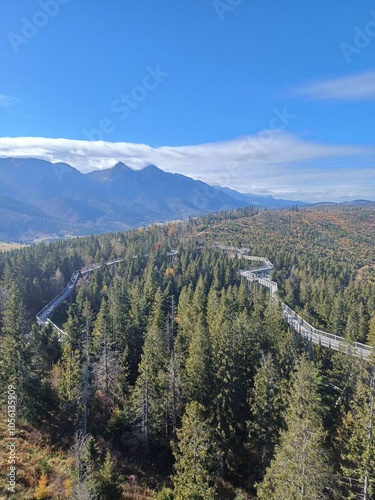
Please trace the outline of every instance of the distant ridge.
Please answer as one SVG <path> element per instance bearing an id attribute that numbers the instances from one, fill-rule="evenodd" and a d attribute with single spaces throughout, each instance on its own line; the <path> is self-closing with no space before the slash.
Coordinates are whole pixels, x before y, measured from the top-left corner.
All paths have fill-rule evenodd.
<path id="1" fill-rule="evenodd" d="M 364 206 L 375 206 L 375 201 L 367 200 L 354 200 L 352 201 L 347 201 L 340 203 L 343 205 L 347 205 Z"/>
<path id="2" fill-rule="evenodd" d="M 337 205 L 333 203 L 308 204 L 300 201 L 276 199 L 271 196 L 261 196 L 248 193 L 244 194 L 229 188 L 213 186 L 177 173 L 168 173 L 153 165 L 149 165 L 142 169 L 135 170 L 121 162 L 108 169 L 98 170 L 83 174 L 68 164 L 64 163 L 51 163 L 47 161 L 31 158 L 27 159 L 3 158 L 0 162 L 0 240 L 28 243 L 42 239 L 52 239 L 91 234 L 120 231 L 165 221 L 186 219 L 191 216 L 198 216 L 210 212 L 235 209 L 251 205 L 260 208 L 280 209 L 294 207 L 323 206 Z M 341 204 L 351 206 L 375 206 L 375 202 L 366 200 L 355 200 Z"/>
<path id="3" fill-rule="evenodd" d="M 311 204 L 311 206 L 333 206 L 337 205 L 344 206 L 359 206 L 370 207 L 374 206 L 375 208 L 375 201 L 369 200 L 351 200 L 353 201 L 335 202 L 320 202 Z"/>
<path id="4" fill-rule="evenodd" d="M 30 242 L 44 238 L 54 239 L 69 236 L 119 231 L 174 219 L 181 219 L 226 209 L 236 209 L 247 204 L 204 183 L 179 174 L 166 173 L 154 165 L 150 165 L 140 170 L 134 170 L 119 161 L 113 168 L 83 174 L 66 163 L 53 164 L 47 161 L 32 158 L 26 159 L 0 158 L 0 238 L 5 241 Z"/>
<path id="5" fill-rule="evenodd" d="M 217 188 L 236 199 L 237 199 L 251 205 L 276 209 L 287 208 L 293 206 L 307 206 L 310 204 L 303 202 L 299 201 L 295 201 L 280 199 L 276 199 L 271 196 L 262 196 L 248 193 L 244 194 L 238 192 L 232 189 L 223 187 L 217 187 Z"/>

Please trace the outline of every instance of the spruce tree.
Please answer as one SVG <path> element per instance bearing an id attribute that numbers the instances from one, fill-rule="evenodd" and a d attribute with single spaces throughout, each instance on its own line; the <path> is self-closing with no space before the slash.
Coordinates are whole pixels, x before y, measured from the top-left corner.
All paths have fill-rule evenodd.
<path id="1" fill-rule="evenodd" d="M 164 394 L 166 385 L 166 374 L 168 359 L 168 346 L 164 330 L 163 296 L 159 288 L 155 296 L 152 313 L 146 335 L 139 367 L 139 375 L 137 379 L 133 394 L 133 406 L 142 441 L 147 450 L 151 439 L 160 438 L 162 433 L 165 422 Z"/>
<path id="2" fill-rule="evenodd" d="M 295 500 L 300 499 L 307 500 L 330 499 L 334 498 L 333 491 L 329 490 L 333 476 L 323 445 L 325 434 L 322 423 L 322 407 L 318 390 L 319 379 L 317 369 L 303 357 L 299 361 L 293 374 L 289 405 L 285 415 L 286 429 L 280 434 L 280 442 L 276 449 L 274 457 L 267 471 L 263 482 L 257 485 L 258 496 L 260 500 Z"/>
<path id="3" fill-rule="evenodd" d="M 33 390 L 33 385 L 32 363 L 29 354 L 29 349 L 27 343 L 27 335 L 28 327 L 26 319 L 24 306 L 19 288 L 13 283 L 8 291 L 3 318 L 0 339 L 0 385 L 4 390 L 7 386 L 11 386 L 15 388 L 17 399 L 17 410 L 19 414 L 23 413 L 24 417 L 30 416 L 33 412 L 33 397 L 38 397 Z M 6 391 L 3 390 L 0 401 L 6 398 Z"/>
<path id="4" fill-rule="evenodd" d="M 109 301 L 113 331 L 112 340 L 114 343 L 114 347 L 122 351 L 127 349 L 130 356 L 135 350 L 135 340 L 132 335 L 133 330 L 130 328 L 131 324 L 130 315 L 129 316 L 130 305 L 126 280 L 116 277 L 109 293 L 110 300 Z"/>
<path id="5" fill-rule="evenodd" d="M 224 476 L 226 467 L 230 467 L 230 455 L 235 455 L 238 450 L 240 440 L 237 434 L 241 427 L 241 402 L 244 406 L 246 401 L 241 401 L 241 386 L 240 382 L 242 365 L 240 357 L 241 352 L 240 331 L 234 326 L 235 308 L 235 298 L 229 289 L 226 293 L 223 289 L 219 306 L 216 312 L 216 322 L 211 319 L 210 337 L 212 346 L 212 388 L 211 405 L 215 429 L 221 454 L 221 472 Z"/>
<path id="6" fill-rule="evenodd" d="M 187 353 L 183 375 L 184 382 L 183 391 L 187 401 L 195 400 L 206 406 L 211 398 L 212 392 L 211 359 L 211 348 L 206 319 L 206 299 L 203 279 L 199 277 L 196 288 L 192 297 L 192 302 L 188 310 L 189 326 L 184 329 L 188 331 L 187 344 L 185 347 Z M 182 347 L 179 344 L 178 348 Z"/>
<path id="7" fill-rule="evenodd" d="M 176 320 L 178 327 L 175 343 L 175 351 L 181 367 L 185 366 L 186 359 L 188 354 L 188 346 L 191 338 L 193 323 L 191 303 L 192 301 L 193 291 L 191 286 L 184 286 L 181 290 L 178 302 L 177 315 Z"/>
<path id="8" fill-rule="evenodd" d="M 135 282 L 129 291 L 130 301 L 129 317 L 130 321 L 129 330 L 129 337 L 121 340 L 128 345 L 128 358 L 130 377 L 130 382 L 134 382 L 138 372 L 138 367 L 140 360 L 143 346 L 144 334 L 148 327 L 148 318 L 149 312 L 148 307 L 148 302 L 143 292 L 142 287 L 140 282 Z M 116 328 L 115 333 L 120 331 Z M 124 347 L 126 349 L 125 344 Z"/>
<path id="9" fill-rule="evenodd" d="M 330 332 L 336 335 L 341 336 L 345 336 L 347 318 L 346 317 L 347 312 L 346 312 L 344 300 L 341 294 L 340 294 L 335 297 L 331 311 L 329 320 L 329 324 Z"/>
<path id="10" fill-rule="evenodd" d="M 99 494 L 99 498 L 102 500 L 120 500 L 122 497 L 122 493 L 118 481 L 118 476 L 115 471 L 115 467 L 111 453 L 107 451 L 104 462 L 97 475 L 97 490 Z"/>
<path id="11" fill-rule="evenodd" d="M 67 333 L 72 350 L 76 350 L 81 351 L 82 349 L 84 338 L 85 336 L 83 331 L 84 329 L 81 316 L 75 303 L 69 307 L 68 314 L 68 319 L 64 324 L 62 330 Z"/>
<path id="12" fill-rule="evenodd" d="M 348 412 L 344 417 L 343 422 L 338 434 L 338 446 L 341 451 L 341 467 L 344 475 L 344 479 L 348 486 L 348 498 L 360 498 L 364 500 L 369 500 L 373 497 L 375 490 L 375 432 L 374 428 L 375 422 L 375 371 L 373 366 L 369 367 L 362 366 L 356 389 Z"/>
<path id="13" fill-rule="evenodd" d="M 62 356 L 58 364 L 60 376 L 59 379 L 58 388 L 60 400 L 63 406 L 74 411 L 76 411 L 81 400 L 81 391 L 82 369 L 80 351 L 72 349 L 72 345 L 69 339 L 63 343 Z"/>
<path id="14" fill-rule="evenodd" d="M 166 379 L 165 401 L 166 423 L 166 432 L 167 436 L 176 437 L 177 425 L 181 417 L 183 404 L 182 397 L 182 383 L 181 370 L 178 359 L 172 352 L 167 366 Z"/>
<path id="15" fill-rule="evenodd" d="M 369 324 L 369 329 L 367 337 L 367 343 L 371 346 L 375 346 L 375 314 L 373 314 L 370 319 Z"/>
<path id="16" fill-rule="evenodd" d="M 260 366 L 256 373 L 254 380 L 254 386 L 249 397 L 249 402 L 251 413 L 251 419 L 247 424 L 250 444 L 259 454 L 262 468 L 268 467 L 274 451 L 275 444 L 277 443 L 282 420 L 281 414 L 283 407 L 280 391 L 280 379 L 275 368 L 273 359 L 270 353 L 263 356 Z"/>
<path id="17" fill-rule="evenodd" d="M 111 328 L 110 327 L 111 323 L 109 314 L 110 314 L 108 302 L 106 298 L 103 298 L 101 304 L 100 309 L 95 321 L 92 336 L 92 344 L 93 352 L 98 353 L 101 348 L 104 338 L 106 341 L 106 345 L 108 350 L 112 347 L 110 340 L 111 337 L 110 332 Z"/>
<path id="18" fill-rule="evenodd" d="M 212 392 L 211 361 L 211 356 L 210 341 L 205 323 L 201 314 L 193 325 L 192 336 L 188 348 L 188 354 L 183 375 L 184 379 L 183 391 L 187 401 L 191 401 L 195 400 L 205 405 L 207 405 L 211 398 Z"/>
<path id="19" fill-rule="evenodd" d="M 212 500 L 217 497 L 215 496 L 216 476 L 215 472 L 216 460 L 216 453 L 213 444 L 213 435 L 212 430 L 208 422 L 204 417 L 204 407 L 195 401 L 191 401 L 186 407 L 182 420 L 182 426 L 177 432 L 178 441 L 174 448 L 174 455 L 176 460 L 175 467 L 175 474 L 173 478 L 175 489 L 175 500 Z"/>

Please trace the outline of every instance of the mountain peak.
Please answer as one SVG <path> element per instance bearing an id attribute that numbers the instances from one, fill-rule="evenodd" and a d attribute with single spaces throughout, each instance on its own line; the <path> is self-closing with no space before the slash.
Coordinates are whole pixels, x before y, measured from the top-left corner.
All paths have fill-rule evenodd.
<path id="1" fill-rule="evenodd" d="M 117 162 L 113 167 L 102 169 L 94 170 L 87 174 L 88 178 L 95 181 L 107 181 L 120 180 L 128 175 L 132 174 L 135 172 L 133 169 L 122 162 Z"/>
<path id="2" fill-rule="evenodd" d="M 64 163 L 53 163 L 32 159 L 0 159 L 0 196 L 8 196 L 7 200 L 0 201 L 0 215 L 4 214 L 4 205 L 9 207 L 8 218 L 14 216 L 14 220 L 22 222 L 22 233 L 27 234 L 30 241 L 43 235 L 54 237 L 65 234 L 85 234 L 126 230 L 130 228 L 173 219 L 182 219 L 220 210 L 228 210 L 251 205 L 278 207 L 290 206 L 297 202 L 275 200 L 252 195 L 244 195 L 232 190 L 223 188 L 219 189 L 180 174 L 166 172 L 152 164 L 140 169 L 134 170 L 121 161 L 112 167 L 83 174 Z M 6 239 L 20 238 L 20 234 L 12 226 L 6 233 Z M 28 218 L 20 220 L 28 210 L 40 210 L 34 217 L 38 224 Z M 45 220 L 49 223 L 47 232 L 43 229 Z M 25 203 L 26 208 L 19 207 L 16 203 Z"/>
<path id="3" fill-rule="evenodd" d="M 121 161 L 117 163 L 113 166 L 111 170 L 122 171 L 133 171 L 133 169 L 122 162 Z"/>
<path id="4" fill-rule="evenodd" d="M 156 172 L 161 173 L 159 172 L 165 173 L 165 172 L 153 164 L 150 164 L 146 166 L 141 170 L 151 172 Z"/>

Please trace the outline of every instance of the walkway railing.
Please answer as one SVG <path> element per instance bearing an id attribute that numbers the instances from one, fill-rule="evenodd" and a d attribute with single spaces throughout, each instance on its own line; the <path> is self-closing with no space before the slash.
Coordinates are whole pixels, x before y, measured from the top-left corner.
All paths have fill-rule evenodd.
<path id="1" fill-rule="evenodd" d="M 369 358 L 375 348 L 358 342 L 349 343 L 345 338 L 317 329 L 311 325 L 286 304 L 280 300 L 282 312 L 284 317 L 290 326 L 304 338 L 311 342 L 337 351 L 341 351 L 352 354 L 363 359 Z M 255 261 L 260 261 L 263 265 L 240 271 L 240 275 L 246 279 L 251 283 L 256 282 L 270 289 L 271 296 L 278 300 L 278 286 L 276 282 L 264 276 L 264 274 L 269 274 L 273 269 L 273 265 L 271 261 L 266 258 L 257 256 L 249 255 L 250 250 L 246 248 L 240 248 L 217 245 L 213 247 L 225 251 L 232 252 L 234 256 L 248 260 Z M 74 272 L 65 289 L 61 292 L 36 315 L 37 322 L 41 325 L 52 324 L 59 332 L 60 335 L 65 333 L 53 323 L 50 318 L 63 301 L 71 295 L 80 276 L 90 273 L 102 266 L 102 264 L 93 264 Z M 124 257 L 109 261 L 105 265 L 109 266 L 116 264 L 125 260 Z M 167 256 L 174 256 L 178 254 L 177 250 L 171 250 Z"/>
<path id="2" fill-rule="evenodd" d="M 353 355 L 362 359 L 368 359 L 373 352 L 374 348 L 365 344 L 357 342 L 349 342 L 344 338 L 316 328 L 311 325 L 287 305 L 283 302 L 279 300 L 283 315 L 289 325 L 305 339 L 315 344 L 335 350 L 353 354 Z M 240 271 L 241 276 L 245 278 L 251 283 L 256 282 L 270 289 L 271 296 L 277 298 L 278 287 L 277 283 L 262 275 L 265 273 L 270 273 L 273 269 L 273 264 L 267 259 L 262 257 L 247 255 L 251 251 L 247 248 L 239 249 L 241 248 L 217 246 L 216 248 L 232 252 L 238 257 L 254 261 L 261 261 L 264 265 Z"/>
<path id="3" fill-rule="evenodd" d="M 104 264 L 92 264 L 92 265 L 84 267 L 74 272 L 65 288 L 36 315 L 36 318 L 39 325 L 45 325 L 48 323 L 52 324 L 59 332 L 62 332 L 50 319 L 58 307 L 73 293 L 74 289 L 79 277 L 86 274 L 90 273 L 99 268 Z M 125 260 L 124 258 L 119 258 L 105 263 L 108 266 L 116 264 Z"/>

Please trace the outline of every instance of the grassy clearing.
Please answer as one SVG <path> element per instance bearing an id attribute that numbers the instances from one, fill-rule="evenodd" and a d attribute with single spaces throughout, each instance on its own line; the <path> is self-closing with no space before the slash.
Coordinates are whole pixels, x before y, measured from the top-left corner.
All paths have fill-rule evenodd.
<path id="1" fill-rule="evenodd" d="M 0 252 L 8 251 L 10 250 L 24 248 L 22 247 L 28 246 L 18 243 L 12 243 L 4 242 L 0 242 Z"/>

